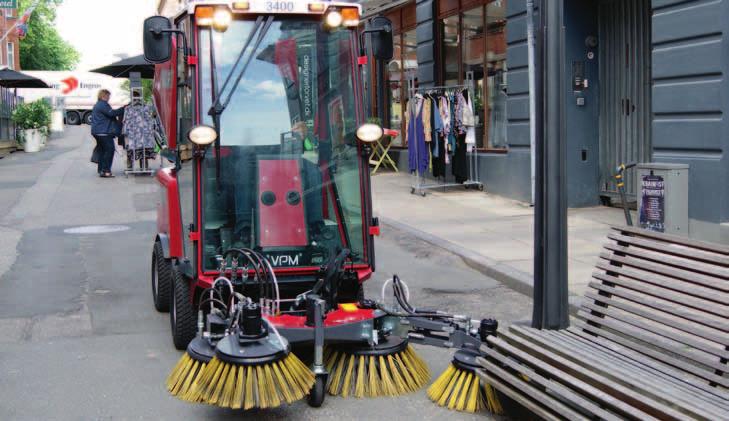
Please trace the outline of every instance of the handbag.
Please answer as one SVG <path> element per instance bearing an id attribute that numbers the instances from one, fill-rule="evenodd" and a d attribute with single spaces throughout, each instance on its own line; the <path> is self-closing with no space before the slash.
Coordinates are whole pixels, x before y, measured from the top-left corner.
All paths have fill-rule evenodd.
<path id="1" fill-rule="evenodd" d="M 90 157 L 90 162 L 93 163 L 98 164 L 100 159 L 101 151 L 98 142 L 97 143 L 92 152 L 91 159 Z"/>

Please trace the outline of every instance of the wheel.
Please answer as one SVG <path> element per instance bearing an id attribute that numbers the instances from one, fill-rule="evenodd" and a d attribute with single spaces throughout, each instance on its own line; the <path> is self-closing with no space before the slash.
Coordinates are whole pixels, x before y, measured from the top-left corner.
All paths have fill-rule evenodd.
<path id="1" fill-rule="evenodd" d="M 426 193 L 427 192 L 423 191 L 420 193 L 422 197 L 426 197 Z"/>
<path id="2" fill-rule="evenodd" d="M 73 111 L 69 111 L 67 112 L 66 113 L 66 124 L 71 125 L 79 125 L 81 122 L 81 117 L 77 112 Z"/>
<path id="3" fill-rule="evenodd" d="M 411 194 L 415 194 L 416 189 L 414 187 L 412 188 L 411 189 Z"/>
<path id="4" fill-rule="evenodd" d="M 165 258 L 161 243 L 157 240 L 154 245 L 153 250 L 151 269 L 151 280 L 154 305 L 157 311 L 162 312 L 168 312 L 170 308 L 170 304 L 172 292 L 172 288 L 171 271 L 172 269 L 170 260 Z"/>
<path id="5" fill-rule="evenodd" d="M 308 398 L 308 402 L 309 406 L 317 408 L 322 405 L 325 397 L 326 375 L 318 374 L 316 376 L 315 382 L 311 390 Z"/>
<path id="6" fill-rule="evenodd" d="M 90 112 L 86 112 L 83 116 L 82 120 L 83 124 L 90 125 L 91 125 L 91 119 L 92 113 Z"/>
<path id="7" fill-rule="evenodd" d="M 190 283 L 185 276 L 181 274 L 177 268 L 173 266 L 171 271 L 173 286 L 172 307 L 170 313 L 170 319 L 173 342 L 177 350 L 185 350 L 190 341 L 196 336 L 196 315 L 190 297 Z"/>
<path id="8" fill-rule="evenodd" d="M 485 188 L 483 184 L 479 184 L 478 187 L 479 191 L 482 191 L 483 192 Z"/>

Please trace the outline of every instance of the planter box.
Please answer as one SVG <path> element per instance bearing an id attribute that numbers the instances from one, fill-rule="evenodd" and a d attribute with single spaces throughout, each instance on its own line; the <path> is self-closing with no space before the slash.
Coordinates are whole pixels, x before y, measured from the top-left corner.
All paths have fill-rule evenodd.
<path id="1" fill-rule="evenodd" d="M 24 130 L 24 141 L 25 139 L 24 147 L 24 151 L 30 153 L 41 151 L 40 150 L 43 143 L 42 134 L 40 130 L 36 129 L 31 129 L 29 130 Z"/>

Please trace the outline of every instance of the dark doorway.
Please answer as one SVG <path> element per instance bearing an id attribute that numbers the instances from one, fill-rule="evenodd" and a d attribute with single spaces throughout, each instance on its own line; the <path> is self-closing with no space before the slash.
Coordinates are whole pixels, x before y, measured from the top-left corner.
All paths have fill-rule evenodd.
<path id="1" fill-rule="evenodd" d="M 599 10 L 600 113 L 599 147 L 600 151 L 600 195 L 606 198 L 617 197 L 617 187 L 612 177 L 617 166 L 622 163 L 639 162 L 649 162 L 651 155 L 651 5 L 649 0 L 601 0 Z M 626 188 L 630 200 L 635 200 L 635 176 L 630 170 L 626 180 Z"/>

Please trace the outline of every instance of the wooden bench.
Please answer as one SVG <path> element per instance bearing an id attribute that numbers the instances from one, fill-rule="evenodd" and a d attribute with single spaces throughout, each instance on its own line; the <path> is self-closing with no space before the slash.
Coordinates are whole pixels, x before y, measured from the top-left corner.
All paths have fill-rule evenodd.
<path id="1" fill-rule="evenodd" d="M 729 420 L 729 251 L 728 247 L 626 227 L 612 229 L 576 318 L 568 329 L 557 331 L 539 330 L 516 325 L 503 329 L 482 348 L 487 357 L 479 360 L 483 368 L 478 374 L 486 382 L 544 419 L 684 419 Z"/>

